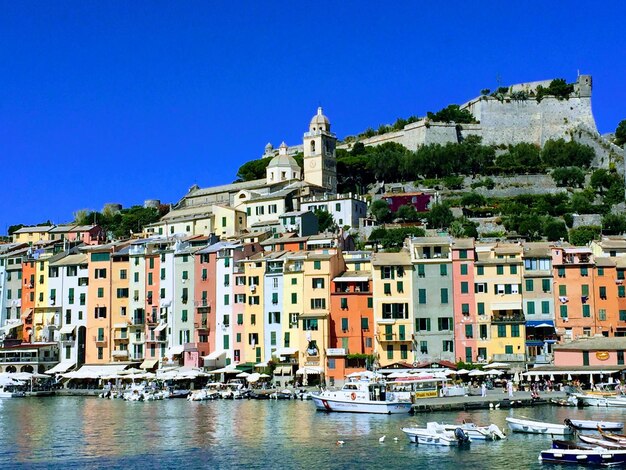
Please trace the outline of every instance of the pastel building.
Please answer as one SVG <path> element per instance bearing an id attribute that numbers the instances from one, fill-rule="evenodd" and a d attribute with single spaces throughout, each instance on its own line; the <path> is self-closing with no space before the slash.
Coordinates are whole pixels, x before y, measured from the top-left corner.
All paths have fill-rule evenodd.
<path id="1" fill-rule="evenodd" d="M 453 298 L 455 352 L 456 360 L 471 363 L 476 362 L 478 355 L 478 346 L 479 330 L 476 306 L 475 268 L 474 263 L 475 258 L 474 239 L 454 239 L 451 246 L 452 274 L 452 300 Z"/>
<path id="2" fill-rule="evenodd" d="M 374 351 L 378 365 L 382 367 L 398 362 L 411 363 L 421 354 L 428 354 L 425 348 L 415 350 L 413 345 L 422 345 L 420 337 L 417 331 L 413 334 L 413 322 L 418 320 L 415 316 L 413 300 L 413 268 L 410 252 L 402 251 L 398 253 L 373 253 L 371 261 L 372 266 L 374 331 L 375 342 Z"/>
<path id="3" fill-rule="evenodd" d="M 22 312 L 23 275 L 22 266 L 22 260 L 26 255 L 29 249 L 26 244 L 7 244 L 0 247 L 0 334 L 6 340 L 11 340 L 14 342 L 21 342 L 23 329 Z"/>

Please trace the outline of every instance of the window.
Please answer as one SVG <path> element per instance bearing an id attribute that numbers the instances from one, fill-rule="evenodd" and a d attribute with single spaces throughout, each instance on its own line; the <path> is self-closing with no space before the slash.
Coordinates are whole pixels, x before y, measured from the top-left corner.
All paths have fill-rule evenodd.
<path id="1" fill-rule="evenodd" d="M 419 331 L 430 331 L 431 329 L 430 318 L 417 318 L 416 321 L 416 330 Z"/>
<path id="2" fill-rule="evenodd" d="M 505 345 L 505 354 L 513 354 L 513 346 L 511 345 Z"/>
<path id="3" fill-rule="evenodd" d="M 97 290 L 97 297 L 99 298 L 103 298 L 104 296 L 104 288 L 100 287 Z"/>
<path id="4" fill-rule="evenodd" d="M 502 337 L 506 337 L 506 325 L 505 325 L 499 324 L 501 325 L 497 325 L 497 336 L 501 338 Z"/>
<path id="5" fill-rule="evenodd" d="M 321 270 L 321 261 L 317 260 L 315 260 L 314 263 L 314 270 Z"/>
<path id="6" fill-rule="evenodd" d="M 446 317 L 441 317 L 439 318 L 438 319 L 438 330 L 441 331 L 451 331 L 453 328 L 453 322 L 452 318 Z"/>
<path id="7" fill-rule="evenodd" d="M 510 274 L 514 275 L 517 274 L 517 266 L 515 265 L 510 265 Z"/>
<path id="8" fill-rule="evenodd" d="M 86 295 L 85 293 L 81 293 L 79 296 L 79 303 L 82 307 L 83 306 L 86 304 Z"/>
<path id="9" fill-rule="evenodd" d="M 451 340 L 443 340 L 443 351 L 446 352 L 453 352 L 453 341 Z"/>
<path id="10" fill-rule="evenodd" d="M 488 326 L 484 324 L 480 325 L 479 326 L 480 339 L 485 340 L 488 338 Z"/>
<path id="11" fill-rule="evenodd" d="M 542 282 L 542 290 L 544 293 L 548 293 L 551 292 L 551 283 L 549 279 L 543 279 Z"/>
<path id="12" fill-rule="evenodd" d="M 520 337 L 520 326 L 517 324 L 512 324 L 511 327 L 511 336 L 514 337 Z"/>
<path id="13" fill-rule="evenodd" d="M 394 268 L 391 266 L 383 266 L 381 270 L 381 279 L 394 279 Z"/>
<path id="14" fill-rule="evenodd" d="M 387 345 L 386 349 L 387 355 L 387 359 L 392 360 L 393 358 L 393 345 Z"/>
<path id="15" fill-rule="evenodd" d="M 532 292 L 534 289 L 534 281 L 531 279 L 526 279 L 525 282 L 525 290 L 528 292 Z"/>
<path id="16" fill-rule="evenodd" d="M 405 344 L 401 344 L 400 347 L 401 359 L 404 360 L 408 359 L 408 346 Z"/>
<path id="17" fill-rule="evenodd" d="M 418 303 L 421 304 L 426 304 L 426 289 L 418 289 Z"/>
<path id="18" fill-rule="evenodd" d="M 467 259 L 468 255 L 468 251 L 465 249 L 461 249 L 463 250 L 459 250 L 459 258 L 462 259 Z"/>
<path id="19" fill-rule="evenodd" d="M 297 285 L 297 278 L 293 277 L 291 280 L 291 285 Z"/>
<path id="20" fill-rule="evenodd" d="M 119 273 L 119 276 L 121 280 L 123 280 L 127 279 L 127 270 L 125 269 L 121 269 Z"/>
<path id="21" fill-rule="evenodd" d="M 544 314 L 549 314 L 550 312 L 550 302 L 548 301 L 542 301 L 541 304 L 541 313 Z"/>
<path id="22" fill-rule="evenodd" d="M 268 323 L 271 324 L 279 324 L 280 322 L 280 312 L 269 312 L 268 315 Z"/>
<path id="23" fill-rule="evenodd" d="M 393 303 L 391 304 L 382 304 L 382 317 L 385 319 L 408 319 L 408 305 L 404 303 Z"/>
<path id="24" fill-rule="evenodd" d="M 597 275 L 600 277 L 604 276 L 604 268 L 602 267 L 598 267 L 597 270 Z M 619 274 L 619 271 L 618 272 Z"/>
<path id="25" fill-rule="evenodd" d="M 428 354 L 428 342 L 426 341 L 420 341 L 420 353 L 424 354 Z"/>
<path id="26" fill-rule="evenodd" d="M 504 273 L 504 266 L 502 265 L 497 265 L 496 267 L 497 275 L 503 275 Z"/>
<path id="27" fill-rule="evenodd" d="M 607 296 L 606 291 L 606 287 L 604 286 L 600 286 L 599 289 L 599 295 L 601 299 L 606 300 Z"/>
<path id="28" fill-rule="evenodd" d="M 312 286 L 314 289 L 319 288 L 324 288 L 324 278 L 313 278 L 312 281 Z"/>
<path id="29" fill-rule="evenodd" d="M 461 264 L 460 267 L 460 274 L 463 275 L 467 275 L 468 273 L 468 265 L 466 264 Z"/>
<path id="30" fill-rule="evenodd" d="M 582 305 L 582 316 L 587 318 L 591 317 L 590 308 L 591 307 L 587 304 L 583 304 L 585 305 Z"/>
<path id="31" fill-rule="evenodd" d="M 466 294 L 469 293 L 469 283 L 465 281 L 461 282 L 461 292 L 462 294 Z"/>
<path id="32" fill-rule="evenodd" d="M 224 286 L 226 286 L 226 287 L 230 285 L 230 276 L 229 274 L 225 274 L 224 277 Z M 277 281 L 277 279 L 274 280 Z"/>
<path id="33" fill-rule="evenodd" d="M 425 277 L 425 266 L 421 264 L 418 264 L 417 267 L 417 272 L 419 277 Z"/>
<path id="34" fill-rule="evenodd" d="M 599 309 L 598 312 L 598 320 L 603 321 L 607 320 L 606 319 L 606 309 Z"/>
<path id="35" fill-rule="evenodd" d="M 618 350 L 617 353 L 617 364 L 620 365 L 624 365 L 624 350 Z"/>
<path id="36" fill-rule="evenodd" d="M 470 305 L 466 303 L 462 303 L 464 304 L 461 304 L 461 311 L 463 315 L 469 315 L 470 313 Z"/>
<path id="37" fill-rule="evenodd" d="M 626 310 L 619 310 L 619 321 L 626 321 Z"/>
<path id="38" fill-rule="evenodd" d="M 153 285 L 153 273 L 148 273 L 148 285 Z"/>
<path id="39" fill-rule="evenodd" d="M 366 317 L 361 317 L 361 329 L 364 330 L 369 330 L 369 319 Z"/>
<path id="40" fill-rule="evenodd" d="M 342 332 L 347 332 L 348 330 L 348 318 L 344 318 L 346 317 L 342 318 L 341 319 L 341 326 Z"/>
<path id="41" fill-rule="evenodd" d="M 583 364 L 584 366 L 588 366 L 589 364 L 589 351 L 582 351 L 583 357 Z"/>
<path id="42" fill-rule="evenodd" d="M 160 273 L 160 279 L 163 280 L 166 278 L 166 272 L 165 268 L 161 268 Z"/>
<path id="43" fill-rule="evenodd" d="M 566 296 L 567 294 L 567 286 L 565 285 L 559 285 L 559 296 Z"/>
<path id="44" fill-rule="evenodd" d="M 95 279 L 102 279 L 106 278 L 106 270 L 105 268 L 101 268 L 99 269 L 95 269 Z"/>
<path id="45" fill-rule="evenodd" d="M 486 283 L 475 283 L 475 293 L 487 293 L 488 290 L 487 285 Z"/>
<path id="46" fill-rule="evenodd" d="M 622 298 L 626 297 L 626 287 L 622 285 L 621 285 L 619 286 L 618 287 L 618 297 Z"/>
<path id="47" fill-rule="evenodd" d="M 306 331 L 317 331 L 318 329 L 318 319 L 310 319 L 306 318 L 308 319 L 303 319 L 303 329 Z"/>
<path id="48" fill-rule="evenodd" d="M 116 293 L 116 297 L 119 298 L 128 298 L 129 296 L 129 289 L 127 288 L 117 288 Z"/>
<path id="49" fill-rule="evenodd" d="M 97 355 L 99 360 L 103 359 L 103 347 L 97 347 Z"/>
<path id="50" fill-rule="evenodd" d="M 406 339 L 406 325 L 399 325 L 399 332 L 398 339 L 401 341 L 405 341 Z"/>
<path id="51" fill-rule="evenodd" d="M 391 295 L 391 284 L 389 283 L 384 283 L 384 294 L 387 295 Z"/>
<path id="52" fill-rule="evenodd" d="M 403 281 L 397 281 L 396 285 L 398 294 L 399 293 L 404 293 L 403 285 Z"/>
<path id="53" fill-rule="evenodd" d="M 535 302 L 533 301 L 528 301 L 527 304 L 527 312 L 525 312 L 529 315 L 534 315 L 535 313 Z"/>
<path id="54" fill-rule="evenodd" d="M 368 297 L 367 300 L 367 308 L 373 308 L 373 299 L 372 297 Z"/>
<path id="55" fill-rule="evenodd" d="M 441 303 L 443 304 L 447 304 L 448 302 L 448 289 L 446 288 L 441 288 L 440 293 L 441 299 Z"/>
<path id="56" fill-rule="evenodd" d="M 230 300 L 229 298 L 229 294 L 224 294 L 224 304 L 225 306 L 229 305 Z"/>
<path id="57" fill-rule="evenodd" d="M 94 315 L 96 319 L 102 318 L 106 318 L 106 307 L 95 307 L 94 310 Z"/>
<path id="58" fill-rule="evenodd" d="M 484 266 L 477 266 L 477 275 L 482 276 L 480 275 L 484 275 Z"/>
<path id="59" fill-rule="evenodd" d="M 581 266 L 580 269 L 580 273 L 582 277 L 587 277 L 588 275 L 588 267 L 585 267 Z"/>
<path id="60" fill-rule="evenodd" d="M 315 299 L 311 299 L 311 309 L 324 309 L 326 308 L 325 299 L 323 298 L 313 298 Z"/>
<path id="61" fill-rule="evenodd" d="M 465 335 L 467 339 L 469 339 L 473 338 L 473 325 L 469 324 L 466 324 L 465 327 Z"/>
<path id="62" fill-rule="evenodd" d="M 345 298 L 340 298 L 340 305 L 341 309 L 347 309 L 348 307 L 348 299 L 344 297 Z"/>
<path id="63" fill-rule="evenodd" d="M 563 267 L 558 267 L 557 272 L 559 278 L 565 278 L 566 276 L 565 272 L 565 268 Z"/>
<path id="64" fill-rule="evenodd" d="M 485 305 L 483 302 L 479 302 L 478 304 L 477 302 L 477 311 L 478 315 L 485 315 Z"/>
<path id="65" fill-rule="evenodd" d="M 445 264 L 441 264 L 440 267 L 440 275 L 443 276 L 447 276 L 447 265 Z"/>
<path id="66" fill-rule="evenodd" d="M 561 305 L 560 308 L 560 314 L 561 318 L 567 318 L 568 316 L 568 312 L 567 305 Z"/>

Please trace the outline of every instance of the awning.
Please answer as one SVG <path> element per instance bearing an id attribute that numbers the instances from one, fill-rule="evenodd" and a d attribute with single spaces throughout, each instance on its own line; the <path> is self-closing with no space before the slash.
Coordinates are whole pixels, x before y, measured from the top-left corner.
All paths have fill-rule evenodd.
<path id="1" fill-rule="evenodd" d="M 18 327 L 24 324 L 23 323 L 22 321 L 18 321 L 20 322 L 16 322 L 7 324 L 0 329 L 4 334 L 8 334 L 10 330 Z"/>
<path id="2" fill-rule="evenodd" d="M 591 374 L 596 375 L 606 375 L 615 374 L 621 371 L 617 369 L 600 369 L 578 370 L 574 369 L 568 370 L 567 369 L 561 370 L 549 370 L 549 369 L 533 371 L 532 369 L 527 372 L 522 373 L 523 376 L 529 377 L 538 376 L 561 375 L 587 375 Z"/>
<path id="3" fill-rule="evenodd" d="M 154 330 L 155 332 L 159 332 L 163 330 L 167 327 L 167 323 L 159 323 L 155 329 Z"/>
<path id="4" fill-rule="evenodd" d="M 180 345 L 176 346 L 174 346 L 168 350 L 168 354 L 171 356 L 178 355 L 182 354 L 184 351 L 184 346 Z"/>
<path id="5" fill-rule="evenodd" d="M 335 282 L 366 282 L 370 280 L 370 276 L 346 276 L 344 277 L 337 277 L 332 280 Z"/>
<path id="6" fill-rule="evenodd" d="M 491 303 L 491 310 L 497 311 L 504 310 L 522 310 L 522 302 L 520 301 L 512 301 L 510 302 L 495 302 Z"/>
<path id="7" fill-rule="evenodd" d="M 545 344 L 544 343 L 543 341 L 535 340 L 527 340 L 526 342 L 526 346 L 536 346 L 541 347 Z"/>
<path id="8" fill-rule="evenodd" d="M 74 332 L 75 328 L 75 326 L 73 325 L 65 325 L 59 330 L 60 334 L 71 334 Z"/>
<path id="9" fill-rule="evenodd" d="M 266 362 L 262 362 L 255 364 L 254 368 L 263 368 L 268 367 L 268 363 Z"/>
<path id="10" fill-rule="evenodd" d="M 554 321 L 552 320 L 530 320 L 526 321 L 526 326 L 529 327 L 541 328 L 542 327 L 550 327 L 554 328 Z"/>
<path id="11" fill-rule="evenodd" d="M 128 323 L 115 323 L 113 326 L 113 328 L 117 329 L 120 328 L 128 328 Z"/>
<path id="12" fill-rule="evenodd" d="M 209 371 L 207 371 L 208 374 L 212 374 L 231 373 L 229 374 L 236 373 L 240 373 L 241 371 L 232 367 L 233 366 L 229 366 L 227 367 L 226 367 Z"/>
<path id="13" fill-rule="evenodd" d="M 47 371 L 45 371 L 46 374 L 50 374 L 63 373 L 67 371 L 71 368 L 75 366 L 76 362 L 72 360 L 67 360 L 69 361 L 63 361 Z"/>
<path id="14" fill-rule="evenodd" d="M 297 348 L 285 347 L 284 348 L 280 348 L 275 351 L 275 356 L 285 356 L 292 355 L 298 353 L 298 352 Z"/>
<path id="15" fill-rule="evenodd" d="M 157 359 L 145 359 L 139 367 L 142 369 L 151 369 L 155 367 L 158 363 L 159 360 Z"/>
<path id="16" fill-rule="evenodd" d="M 217 350 L 207 355 L 202 357 L 203 360 L 213 360 L 213 361 L 217 360 L 226 355 L 226 351 L 224 350 Z"/>
<path id="17" fill-rule="evenodd" d="M 64 375 L 65 378 L 82 379 L 96 379 L 105 376 L 109 376 L 125 369 L 128 365 L 124 364 L 120 364 L 118 365 L 112 364 L 110 365 L 84 365 L 79 370 L 68 373 Z"/>
<path id="18" fill-rule="evenodd" d="M 292 367 L 290 366 L 278 366 L 275 371 L 275 375 L 284 375 L 288 376 L 292 375 L 293 371 Z"/>
<path id="19" fill-rule="evenodd" d="M 325 372 L 324 371 L 321 367 L 315 366 L 308 366 L 299 369 L 296 371 L 296 375 L 321 375 Z"/>

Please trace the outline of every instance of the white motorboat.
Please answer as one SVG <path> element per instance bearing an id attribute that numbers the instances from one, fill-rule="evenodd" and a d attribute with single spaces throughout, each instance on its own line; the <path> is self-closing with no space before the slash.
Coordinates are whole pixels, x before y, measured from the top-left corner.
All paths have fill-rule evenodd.
<path id="1" fill-rule="evenodd" d="M 569 426 L 574 428 L 578 430 L 596 430 L 599 428 L 605 430 L 619 430 L 623 428 L 623 423 L 619 422 L 605 421 L 589 420 L 565 419 L 564 423 Z"/>
<path id="2" fill-rule="evenodd" d="M 411 442 L 425 445 L 456 446 L 470 443 L 471 439 L 459 425 L 453 430 L 448 430 L 445 426 L 435 422 L 428 422 L 425 428 L 415 427 L 401 429 L 407 436 Z"/>
<path id="3" fill-rule="evenodd" d="M 573 394 L 583 406 L 613 407 L 626 407 L 626 396 L 620 395 L 613 393 L 579 393 L 581 394 Z"/>
<path id="4" fill-rule="evenodd" d="M 312 395 L 312 399 L 317 409 L 332 412 L 342 412 L 365 413 L 388 414 L 408 413 L 411 409 L 412 405 L 410 401 L 401 401 L 392 393 L 388 393 L 385 383 L 365 381 L 356 381 L 346 383 L 341 389 L 336 391 L 326 390 Z"/>
<path id="5" fill-rule="evenodd" d="M 506 436 L 502 430 L 495 424 L 491 424 L 488 426 L 478 426 L 474 423 L 464 423 L 459 425 L 443 425 L 444 429 L 453 432 L 458 428 L 461 428 L 468 436 L 472 440 L 496 440 L 505 439 Z"/>
<path id="6" fill-rule="evenodd" d="M 8 398 L 25 397 L 25 392 L 21 391 L 15 391 L 9 390 L 4 387 L 0 387 L 0 398 Z"/>
<path id="7" fill-rule="evenodd" d="M 511 431 L 516 432 L 536 434 L 553 435 L 564 436 L 573 434 L 575 432 L 571 427 L 564 424 L 549 423 L 523 418 L 506 417 L 506 420 Z"/>

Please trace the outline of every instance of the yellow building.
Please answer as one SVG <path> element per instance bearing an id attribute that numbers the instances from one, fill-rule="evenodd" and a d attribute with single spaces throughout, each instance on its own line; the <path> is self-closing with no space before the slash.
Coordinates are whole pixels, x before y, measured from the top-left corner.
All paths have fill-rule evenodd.
<path id="1" fill-rule="evenodd" d="M 414 363 L 413 338 L 413 310 L 412 265 L 410 255 L 406 250 L 398 253 L 373 253 L 371 262 L 372 270 L 374 321 L 375 325 L 374 346 L 374 354 L 380 367 L 399 362 Z"/>
<path id="2" fill-rule="evenodd" d="M 244 335 L 242 347 L 242 353 L 241 362 L 248 362 L 261 363 L 263 356 L 264 326 L 264 307 L 263 303 L 264 293 L 264 287 L 263 283 L 265 270 L 265 265 L 263 253 L 259 253 L 248 260 L 244 260 L 240 263 L 244 266 L 244 271 L 246 278 L 246 293 L 247 301 L 244 313 Z"/>
<path id="3" fill-rule="evenodd" d="M 283 314 L 281 318 L 283 337 L 282 347 L 277 352 L 277 358 L 280 364 L 280 376 L 285 378 L 289 377 L 286 382 L 293 380 L 293 376 L 299 367 L 301 357 L 303 362 L 307 344 L 299 327 L 300 315 L 304 310 L 304 262 L 306 258 L 306 252 L 292 252 L 285 255 L 283 287 Z"/>
<path id="4" fill-rule="evenodd" d="M 523 246 L 513 243 L 497 243 L 495 244 L 480 244 L 476 246 L 475 279 L 475 294 L 479 329 L 478 352 L 479 360 L 492 361 L 525 362 L 525 320 L 522 304 L 522 286 Z"/>
<path id="5" fill-rule="evenodd" d="M 13 242 L 16 243 L 26 243 L 30 244 L 35 243 L 41 241 L 48 241 L 51 239 L 49 233 L 53 226 L 33 226 L 29 227 L 23 227 L 19 229 L 12 234 Z"/>
<path id="6" fill-rule="evenodd" d="M 214 205 L 212 208 L 214 224 L 213 225 L 215 235 L 221 238 L 231 238 L 236 237 L 241 234 L 242 230 L 247 227 L 246 211 L 240 211 L 225 205 Z"/>
<path id="7" fill-rule="evenodd" d="M 111 309 L 110 313 L 112 328 L 112 346 L 111 357 L 112 361 L 129 361 L 130 324 L 132 323 L 131 316 L 129 309 L 129 294 L 130 284 L 129 277 L 130 269 L 128 248 L 112 253 L 111 274 Z"/>
<path id="8" fill-rule="evenodd" d="M 60 326 L 60 307 L 62 304 L 61 293 L 55 288 L 49 289 L 49 259 L 54 255 L 54 245 L 50 245 L 45 248 L 37 250 L 37 257 L 32 260 L 35 270 L 35 293 L 33 317 L 33 330 L 34 334 L 33 339 L 34 342 L 51 342 L 55 340 L 54 334 L 54 330 Z"/>

